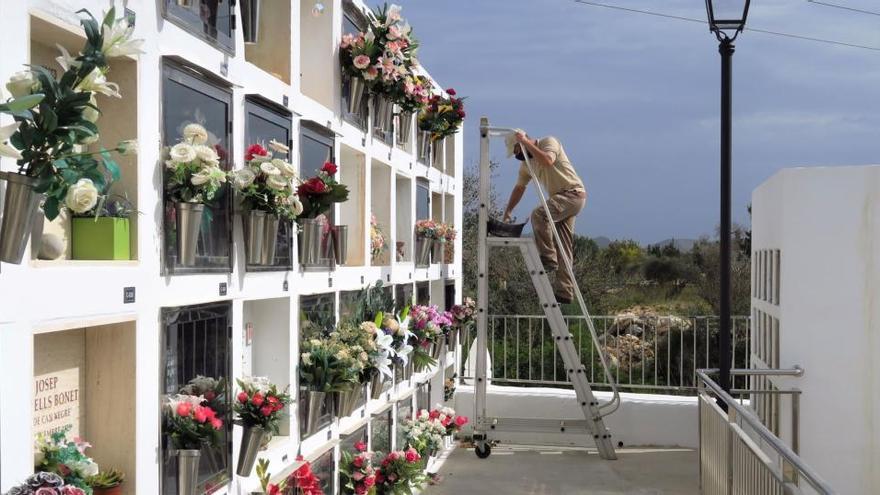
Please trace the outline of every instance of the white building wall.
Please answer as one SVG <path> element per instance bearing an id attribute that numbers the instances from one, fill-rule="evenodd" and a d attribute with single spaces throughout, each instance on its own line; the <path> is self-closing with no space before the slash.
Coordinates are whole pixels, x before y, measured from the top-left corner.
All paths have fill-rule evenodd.
<path id="1" fill-rule="evenodd" d="M 135 37 L 145 39 L 144 54 L 137 59 L 137 94 L 122 95 L 136 108 L 137 135 L 141 151 L 129 177 L 136 177 L 137 209 L 142 212 L 137 223 L 136 262 L 31 261 L 29 251 L 21 265 L 0 265 L 0 427 L 0 492 L 4 492 L 32 473 L 34 334 L 122 322 L 136 331 L 135 391 L 118 399 L 136 402 L 136 434 L 131 448 L 135 453 L 137 471 L 129 474 L 128 493 L 159 494 L 161 346 L 161 308 L 220 301 L 232 301 L 232 377 L 239 376 L 247 368 L 288 375 L 292 391 L 296 388 L 298 350 L 299 302 L 300 295 L 357 290 L 380 279 L 387 284 L 413 284 L 418 281 L 453 281 L 461 298 L 461 239 L 456 240 L 455 262 L 416 269 L 412 262 L 393 262 L 388 266 L 371 266 L 366 252 L 364 266 L 339 267 L 334 271 L 304 271 L 294 262 L 293 271 L 246 272 L 240 216 L 233 215 L 233 269 L 231 273 L 162 275 L 162 181 L 159 171 L 162 119 L 160 69 L 163 57 L 175 56 L 231 83 L 233 94 L 233 162 L 240 168 L 245 144 L 244 95 L 258 94 L 292 111 L 293 145 L 291 157 L 297 165 L 300 120 L 309 120 L 325 125 L 334 133 L 337 161 L 342 145 L 362 155 L 368 169 L 374 158 L 390 166 L 392 176 L 411 177 L 409 194 L 413 194 L 416 177 L 428 178 L 432 191 L 454 199 L 455 208 L 446 207 L 444 220 L 462 228 L 461 196 L 463 167 L 462 135 L 456 135 L 445 172 L 423 164 L 409 151 L 387 145 L 342 118 L 337 43 L 341 35 L 342 0 L 323 0 L 328 9 L 322 19 L 312 20 L 310 0 L 277 0 L 290 6 L 289 84 L 246 60 L 239 17 L 234 54 L 226 53 L 163 17 L 164 0 L 1 0 L 0 11 L 4 29 L 0 29 L 0 82 L 30 63 L 31 19 L 40 18 L 68 39 L 79 36 L 77 10 L 87 8 L 97 16 L 112 5 L 133 10 L 136 15 Z M 299 442 L 294 432 L 287 440 L 271 444 L 264 456 L 272 460 L 272 471 L 279 474 L 301 452 L 308 458 L 336 445 L 341 433 L 371 419 L 370 414 L 410 393 L 417 383 L 433 379 L 435 403 L 442 397 L 442 377 L 431 372 L 404 383 L 367 407 L 323 432 L 323 441 Z M 247 322 L 287 333 L 249 347 L 243 344 L 242 331 Z M 218 493 L 249 493 L 255 486 L 256 478 L 234 479 Z M 371 190 L 368 182 L 362 199 L 366 207 L 361 221 L 369 222 L 370 194 L 384 194 L 392 198 L 403 192 L 388 186 L 385 191 Z M 123 287 L 136 287 L 136 303 L 123 303 Z M 272 362 L 254 363 L 266 349 L 280 354 Z M 236 461 L 240 429 L 235 427 L 231 463 Z M 290 431 L 298 432 L 296 404 L 291 407 Z M 0 171 L 16 170 L 14 160 L 1 158 Z M 319 57 L 316 50 L 301 52 L 305 42 L 323 47 Z M 396 205 L 391 204 L 390 225 L 396 225 Z M 107 421 L 122 421 L 108 408 Z M 226 296 L 219 296 L 219 284 L 227 284 Z M 54 47 L 54 38 L 39 41 Z M 264 1 L 264 10 L 274 2 Z M 0 180 L 0 202 L 4 186 Z"/>
<path id="2" fill-rule="evenodd" d="M 780 250 L 780 272 L 778 304 L 760 290 L 760 284 L 753 283 L 752 309 L 779 319 L 779 366 L 785 368 L 797 365 L 805 369 L 803 377 L 779 381 L 783 387 L 796 387 L 803 391 L 800 401 L 800 455 L 840 493 L 863 494 L 880 493 L 880 386 L 880 166 L 786 169 L 776 174 L 754 191 L 752 204 L 753 266 L 757 266 L 757 254 L 763 250 Z M 780 410 L 780 432 L 782 437 L 791 443 L 791 403 L 783 400 Z M 760 270 L 756 268 L 755 276 L 761 279 Z"/>

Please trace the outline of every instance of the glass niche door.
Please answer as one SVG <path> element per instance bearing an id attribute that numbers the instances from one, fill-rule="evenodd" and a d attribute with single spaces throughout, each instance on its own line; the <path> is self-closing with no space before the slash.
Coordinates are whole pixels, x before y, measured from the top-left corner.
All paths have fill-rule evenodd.
<path id="1" fill-rule="evenodd" d="M 214 80 L 202 77 L 190 70 L 186 70 L 174 63 L 166 61 L 163 70 L 162 86 L 163 162 L 168 158 L 168 149 L 182 140 L 184 128 L 190 124 L 199 124 L 206 129 L 208 136 L 207 145 L 213 147 L 219 157 L 221 169 L 229 171 L 231 166 L 231 111 L 232 95 L 231 90 L 218 84 Z M 175 274 L 232 271 L 231 246 L 232 242 L 231 205 L 231 190 L 227 182 L 220 190 L 212 201 L 206 204 L 199 227 L 195 263 L 184 267 L 178 259 L 177 244 L 179 235 L 176 224 L 177 213 L 174 203 L 166 198 L 164 206 L 164 230 L 165 268 L 167 273 Z M 164 165 L 161 170 L 166 173 Z"/>
<path id="2" fill-rule="evenodd" d="M 286 145 L 289 149 L 293 150 L 291 114 L 271 104 L 267 103 L 258 97 L 250 95 L 246 99 L 246 112 L 245 149 L 253 144 L 259 144 L 267 149 L 271 140 Z M 274 262 L 270 265 L 247 265 L 247 271 L 284 271 L 293 269 L 293 256 L 292 252 L 294 227 L 291 221 L 282 219 L 279 223 L 275 252 Z M 294 163 L 293 157 L 270 150 L 275 157 L 286 161 L 290 163 Z"/>

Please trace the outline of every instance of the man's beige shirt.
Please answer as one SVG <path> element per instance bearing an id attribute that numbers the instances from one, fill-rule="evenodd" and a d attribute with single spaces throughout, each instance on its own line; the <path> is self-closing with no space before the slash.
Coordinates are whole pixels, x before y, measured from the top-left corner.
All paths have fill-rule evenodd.
<path id="1" fill-rule="evenodd" d="M 530 162 L 537 178 L 549 196 L 575 188 L 584 188 L 583 183 L 572 165 L 559 141 L 553 135 L 538 140 L 537 145 L 540 149 L 549 154 L 553 162 L 552 166 L 545 166 L 538 163 L 534 158 Z M 526 163 L 522 161 L 518 174 L 517 185 L 526 186 L 531 179 Z"/>

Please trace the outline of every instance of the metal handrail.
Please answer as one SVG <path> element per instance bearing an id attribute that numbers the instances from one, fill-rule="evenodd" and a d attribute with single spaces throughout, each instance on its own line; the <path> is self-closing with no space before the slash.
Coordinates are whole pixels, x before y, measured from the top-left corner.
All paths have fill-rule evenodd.
<path id="1" fill-rule="evenodd" d="M 696 371 L 700 381 L 721 401 L 729 408 L 734 410 L 737 416 L 750 426 L 754 432 L 780 455 L 784 460 L 798 471 L 814 488 L 827 495 L 831 495 L 836 493 L 832 487 L 817 473 L 809 466 L 788 446 L 767 428 L 763 424 L 759 418 L 748 408 L 742 405 L 710 377 L 708 373 L 717 372 L 717 370 L 710 370 L 704 369 Z M 764 370 L 768 375 L 793 376 L 804 371 L 799 368 L 790 369 Z M 752 370 L 737 370 L 742 372 Z"/>
<path id="2" fill-rule="evenodd" d="M 613 395 L 611 399 L 597 406 L 600 411 L 608 409 L 605 413 L 600 413 L 598 417 L 604 417 L 613 413 L 619 408 L 621 399 L 616 381 L 613 377 L 604 352 L 601 347 L 596 330 L 582 294 L 574 272 L 572 262 L 565 250 L 561 248 L 563 244 L 550 210 L 542 187 L 532 167 L 528 153 L 523 150 L 524 161 L 538 193 L 542 207 L 552 228 L 555 244 L 560 247 L 556 255 L 564 260 L 564 265 L 569 274 L 574 285 L 574 292 L 582 313 L 586 319 L 588 328 L 593 342 L 596 347 L 606 379 L 612 390 Z M 497 128 L 490 128 L 489 133 L 502 130 Z M 503 129 L 507 131 L 515 131 L 512 129 Z"/>

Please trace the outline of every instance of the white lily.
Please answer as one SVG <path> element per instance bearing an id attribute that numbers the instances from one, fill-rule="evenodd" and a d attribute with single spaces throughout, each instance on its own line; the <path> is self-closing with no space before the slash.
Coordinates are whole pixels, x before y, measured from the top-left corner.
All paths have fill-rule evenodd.
<path id="1" fill-rule="evenodd" d="M 378 357 L 374 359 L 373 365 L 381 374 L 391 379 L 393 373 L 391 367 L 392 362 L 387 353 L 381 353 Z"/>
<path id="2" fill-rule="evenodd" d="M 128 20 L 123 18 L 113 22 L 110 26 L 103 23 L 101 27 L 103 39 L 102 50 L 105 56 L 109 58 L 145 53 L 141 49 L 144 40 L 131 38 L 134 30 L 134 26 L 129 25 Z"/>
<path id="3" fill-rule="evenodd" d="M 96 67 L 79 83 L 75 89 L 78 91 L 87 91 L 100 93 L 106 96 L 121 98 L 121 94 L 119 92 L 119 87 L 116 83 L 108 82 L 106 77 L 100 69 Z"/>
<path id="4" fill-rule="evenodd" d="M 76 58 L 70 55 L 66 48 L 59 44 L 55 45 L 62 54 L 55 59 L 65 72 L 73 68 L 78 68 L 81 64 L 76 59 Z"/>
<path id="5" fill-rule="evenodd" d="M 20 122 L 16 122 L 5 126 L 0 126 L 0 156 L 4 156 L 16 159 L 16 160 L 23 159 L 20 151 L 7 142 L 12 135 L 19 129 Z"/>

